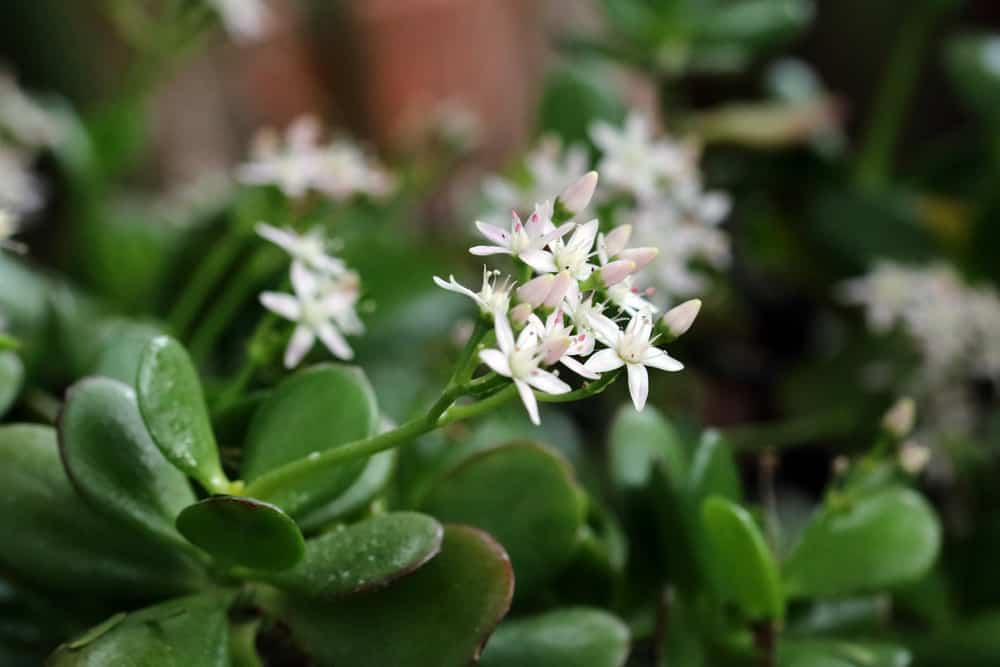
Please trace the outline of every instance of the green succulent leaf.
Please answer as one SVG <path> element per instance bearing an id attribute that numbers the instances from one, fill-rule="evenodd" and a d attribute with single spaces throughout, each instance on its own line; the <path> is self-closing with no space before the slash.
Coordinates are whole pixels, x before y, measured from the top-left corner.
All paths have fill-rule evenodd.
<path id="1" fill-rule="evenodd" d="M 154 441 L 168 460 L 185 473 L 198 481 L 207 489 L 216 493 L 227 493 L 230 485 L 222 470 L 218 451 L 197 372 L 187 352 L 179 342 L 167 336 L 158 336 L 148 343 L 141 358 L 137 383 L 137 391 L 139 406 L 147 427 Z"/>
<path id="2" fill-rule="evenodd" d="M 509 608 L 514 586 L 514 579 L 509 560 L 502 547 L 486 534 L 469 526 L 446 526 L 440 554 L 415 572 L 382 589 L 349 597 L 329 604 L 298 599 L 291 601 L 285 618 L 292 630 L 292 636 L 320 665 L 364 667 L 464 667 L 474 661 L 482 646 Z"/>
<path id="3" fill-rule="evenodd" d="M 196 500 L 186 477 L 166 460 L 152 441 L 141 418 L 133 390 L 125 384 L 108 378 L 87 378 L 70 387 L 59 421 L 59 441 L 63 463 L 72 482 L 84 497 L 109 516 L 132 525 L 167 543 L 185 543 L 173 525 L 178 512 Z"/>
<path id="4" fill-rule="evenodd" d="M 909 667 L 912 661 L 910 652 L 901 647 L 885 643 L 865 643 L 827 640 L 790 640 L 783 640 L 779 645 L 778 658 L 778 667 Z"/>
<path id="5" fill-rule="evenodd" d="M 211 497 L 189 506 L 182 511 L 176 521 L 177 528 L 186 539 L 221 562 L 261 570 L 279 571 L 289 569 L 301 561 L 305 553 L 305 543 L 299 528 L 291 518 L 274 505 L 246 497 L 220 495 Z"/>
<path id="6" fill-rule="evenodd" d="M 132 386 L 136 383 L 143 354 L 150 341 L 163 333 L 160 329 L 152 325 L 128 320 L 115 320 L 102 325 L 98 334 L 101 340 L 94 359 L 86 374 L 112 378 Z"/>
<path id="7" fill-rule="evenodd" d="M 7 412 L 16 400 L 21 390 L 24 379 L 25 372 L 23 364 L 17 354 L 11 351 L 0 352 L 0 418 Z"/>
<path id="8" fill-rule="evenodd" d="M 308 368 L 293 375 L 278 386 L 256 412 L 250 425 L 242 474 L 250 483 L 266 477 L 268 472 L 284 464 L 332 449 L 344 444 L 369 437 L 376 432 L 379 417 L 373 390 L 360 369 L 339 365 L 325 364 Z M 293 515 L 298 515 L 320 506 L 342 494 L 361 474 L 367 464 L 363 458 L 346 462 L 334 471 L 326 470 L 308 479 L 297 479 L 293 488 L 283 488 L 259 497 L 278 506 Z"/>
<path id="9" fill-rule="evenodd" d="M 0 427 L 0 527 L 0 567 L 45 590 L 113 597 L 144 597 L 185 592 L 203 580 L 203 573 L 192 561 L 173 549 L 167 549 L 149 540 L 148 532 L 138 532 L 131 525 L 113 521 L 81 499 L 67 477 L 60 460 L 55 429 L 36 425 L 10 425 Z"/>
<path id="10" fill-rule="evenodd" d="M 610 439 L 610 474 L 617 487 L 626 492 L 645 489 L 653 482 L 655 466 L 662 466 L 670 481 L 679 488 L 683 488 L 688 468 L 687 453 L 679 436 L 669 422 L 656 409 L 648 408 L 640 412 L 626 407 L 619 411 L 613 422 Z"/>
<path id="11" fill-rule="evenodd" d="M 702 504 L 702 517 L 709 547 L 709 572 L 719 596 L 738 605 L 749 618 L 756 619 L 779 619 L 783 618 L 784 608 L 777 565 L 760 530 L 750 513 L 738 505 L 721 497 L 712 496 Z"/>
<path id="12" fill-rule="evenodd" d="M 579 532 L 584 522 L 584 511 L 571 470 L 562 458 L 550 450 L 532 443 L 518 442 L 474 455 L 443 478 L 432 488 L 422 503 L 422 509 L 444 521 L 470 524 L 489 532 L 501 543 L 510 555 L 518 579 L 518 595 L 531 593 L 558 573 L 569 561 L 577 544 Z"/>
<path id="13" fill-rule="evenodd" d="M 502 623 L 488 643 L 480 663 L 484 667 L 551 667 L 561 665 L 580 667 L 620 667 L 624 665 L 629 653 L 630 635 L 628 628 L 621 620 L 602 610 L 581 607 L 554 610 L 543 614 Z"/>
<path id="14" fill-rule="evenodd" d="M 743 494 L 740 474 L 728 444 L 717 431 L 706 431 L 702 436 L 693 455 L 688 478 L 688 493 L 697 505 L 710 496 L 718 496 L 737 503 L 742 500 Z"/>
<path id="15" fill-rule="evenodd" d="M 111 665 L 126 667 L 152 666 L 161 667 L 229 667 L 227 607 L 229 603 L 229 597 L 212 594 L 202 594 L 173 600 L 129 614 L 118 614 L 73 640 L 59 647 L 47 663 L 52 667 L 105 667 Z"/>
<path id="16" fill-rule="evenodd" d="M 912 490 L 901 488 L 891 488 L 866 497 L 846 501 L 846 507 L 823 507 L 813 517 L 786 561 L 783 574 L 786 593 L 793 597 L 831 596 L 873 591 L 913 581 L 926 573 L 936 559 L 941 543 L 941 529 L 935 513 L 924 498 Z"/>
<path id="17" fill-rule="evenodd" d="M 353 525 L 334 529 L 306 542 L 306 553 L 302 561 L 292 569 L 269 578 L 270 582 L 297 595 L 320 599 L 331 599 L 381 588 L 419 568 L 439 552 L 443 535 L 443 528 L 434 518 L 409 511 L 379 515 Z"/>

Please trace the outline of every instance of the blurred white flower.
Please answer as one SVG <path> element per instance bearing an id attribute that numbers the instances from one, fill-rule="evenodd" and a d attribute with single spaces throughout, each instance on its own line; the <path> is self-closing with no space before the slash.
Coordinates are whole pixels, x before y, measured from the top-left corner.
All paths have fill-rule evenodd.
<path id="1" fill-rule="evenodd" d="M 227 31 L 236 39 L 242 41 L 250 41 L 262 38 L 268 31 L 272 24 L 272 16 L 264 0 L 208 0 L 209 4 L 217 11 Z"/>
<path id="2" fill-rule="evenodd" d="M 346 264 L 340 259 L 327 254 L 327 241 L 321 229 L 314 228 L 302 235 L 290 230 L 280 229 L 264 223 L 259 223 L 255 228 L 258 235 L 283 249 L 295 260 L 305 265 L 309 270 L 335 276 L 342 274 L 346 271 Z"/>
<path id="3" fill-rule="evenodd" d="M 26 148 L 36 149 L 53 146 L 61 139 L 63 132 L 62 126 L 57 117 L 47 111 L 19 87 L 13 75 L 6 71 L 0 70 L 0 135 L 6 134 L 16 143 Z"/>
<path id="4" fill-rule="evenodd" d="M 525 157 L 526 180 L 522 182 L 498 177 L 488 178 L 483 185 L 483 192 L 491 209 L 495 211 L 505 211 L 519 208 L 527 202 L 538 202 L 551 199 L 555 193 L 559 193 L 570 184 L 576 183 L 588 173 L 589 157 L 586 149 L 580 145 L 571 145 L 564 147 L 561 138 L 555 135 L 547 135 L 539 142 L 538 146 Z M 584 209 L 585 205 L 574 211 L 578 213 Z"/>
<path id="5" fill-rule="evenodd" d="M 294 262 L 291 269 L 292 294 L 277 292 L 265 292 L 260 295 L 260 301 L 267 309 L 297 324 L 290 339 L 284 355 L 284 364 L 288 369 L 297 366 L 313 346 L 318 338 L 336 358 L 346 360 L 353 359 L 353 352 L 343 333 L 355 334 L 363 332 L 363 328 L 355 310 L 359 295 L 359 284 L 356 274 L 348 272 L 337 279 L 321 279 L 308 270 L 302 263 Z"/>
<path id="6" fill-rule="evenodd" d="M 488 349 L 480 351 L 480 359 L 496 373 L 512 379 L 532 422 L 537 425 L 540 423 L 537 401 L 533 392 L 533 388 L 548 394 L 560 394 L 567 393 L 572 389 L 554 374 L 539 367 L 544 358 L 545 354 L 534 329 L 529 327 L 524 328 L 516 340 L 507 317 L 506 308 L 497 308 L 493 314 L 496 338 L 498 349 Z"/>
<path id="7" fill-rule="evenodd" d="M 510 231 L 479 221 L 475 223 L 480 233 L 496 245 L 478 245 L 470 248 L 470 253 L 479 256 L 486 256 L 498 254 L 505 254 L 513 256 L 533 266 L 537 264 L 551 264 L 551 253 L 543 249 L 553 241 L 565 235 L 575 227 L 574 223 L 566 223 L 557 228 L 551 221 L 551 214 L 543 207 L 537 207 L 526 223 L 522 222 L 515 210 L 511 212 L 512 219 Z"/>
<path id="8" fill-rule="evenodd" d="M 664 350 L 654 347 L 651 338 L 653 327 L 649 314 L 639 313 L 632 318 L 624 331 L 617 331 L 614 338 L 600 341 L 609 347 L 593 354 L 584 365 L 587 369 L 596 373 L 608 372 L 626 366 L 629 389 L 636 410 L 642 410 L 648 397 L 648 374 L 647 367 L 668 371 L 679 371 L 683 369 L 683 364 L 667 354 Z"/>

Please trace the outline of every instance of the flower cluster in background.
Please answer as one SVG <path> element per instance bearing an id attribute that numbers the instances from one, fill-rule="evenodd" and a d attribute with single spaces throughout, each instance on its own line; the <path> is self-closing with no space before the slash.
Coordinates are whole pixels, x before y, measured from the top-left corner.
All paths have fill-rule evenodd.
<path id="1" fill-rule="evenodd" d="M 600 152 L 597 164 L 604 186 L 597 202 L 613 207 L 616 222 L 629 225 L 636 244 L 661 248 L 660 260 L 635 276 L 629 275 L 615 291 L 621 300 L 640 291 L 636 283 L 650 284 L 660 306 L 705 291 L 705 274 L 698 268 L 699 263 L 714 270 L 725 270 L 730 260 L 730 239 L 721 226 L 732 206 L 726 193 L 705 190 L 700 169 L 700 148 L 695 144 L 655 135 L 650 119 L 642 113 L 632 112 L 620 127 L 599 120 L 591 127 L 591 138 Z M 492 211 L 508 211 L 525 201 L 541 201 L 564 184 L 578 180 L 590 166 L 590 156 L 582 145 L 565 146 L 559 137 L 547 136 L 524 158 L 524 171 L 515 178 L 491 177 L 484 182 L 483 191 Z"/>
<path id="2" fill-rule="evenodd" d="M 572 390 L 553 368 L 560 365 L 589 381 L 624 368 L 634 406 L 641 411 L 648 397 L 648 368 L 670 371 L 682 370 L 682 364 L 656 345 L 674 339 L 690 327 L 701 304 L 695 299 L 675 308 L 658 320 L 658 309 L 633 289 L 620 289 L 632 275 L 652 261 L 658 253 L 655 247 L 627 248 L 632 229 L 622 225 L 603 235 L 596 219 L 581 223 L 574 220 L 589 204 L 597 186 L 598 173 L 589 171 L 564 190 L 559 197 L 538 202 L 525 221 L 514 210 L 509 229 L 482 222 L 475 225 L 490 244 L 473 246 L 469 251 L 477 256 L 504 255 L 513 258 L 520 281 L 484 267 L 482 286 L 477 293 L 454 280 L 434 279 L 440 287 L 467 296 L 477 304 L 483 317 L 492 320 L 496 347 L 480 351 L 480 358 L 492 371 L 513 381 L 533 423 L 540 422 L 535 391 L 555 396 Z"/>
<path id="3" fill-rule="evenodd" d="M 19 230 L 23 219 L 41 208 L 44 203 L 44 192 L 41 182 L 32 170 L 38 156 L 43 150 L 54 145 L 61 136 L 61 127 L 56 118 L 22 90 L 10 73 L 0 70 L 0 245 L 6 249 L 23 250 L 23 246 L 10 238 Z"/>
<path id="4" fill-rule="evenodd" d="M 254 185 L 277 185 L 288 198 L 299 199 L 311 191 L 340 202 L 358 194 L 379 197 L 389 194 L 394 188 L 394 179 L 377 161 L 348 139 L 340 138 L 327 143 L 321 143 L 322 129 L 317 117 L 307 115 L 299 118 L 288 127 L 283 137 L 273 129 L 260 130 L 254 141 L 251 160 L 240 167 L 236 175 L 242 183 Z"/>
<path id="5" fill-rule="evenodd" d="M 272 26 L 272 16 L 264 0 L 208 0 L 209 5 L 217 12 L 227 32 L 236 39 L 242 41 L 250 41 L 262 38 Z"/>
<path id="6" fill-rule="evenodd" d="M 912 340 L 920 356 L 921 365 L 908 390 L 921 398 L 921 412 L 933 426 L 932 438 L 970 434 L 975 428 L 978 421 L 970 380 L 996 381 L 1000 374 L 1000 339 L 995 335 L 1000 329 L 1000 297 L 992 288 L 969 286 L 949 265 L 909 266 L 882 260 L 865 276 L 850 280 L 841 286 L 840 295 L 844 302 L 864 307 L 868 328 L 879 335 L 899 328 Z"/>

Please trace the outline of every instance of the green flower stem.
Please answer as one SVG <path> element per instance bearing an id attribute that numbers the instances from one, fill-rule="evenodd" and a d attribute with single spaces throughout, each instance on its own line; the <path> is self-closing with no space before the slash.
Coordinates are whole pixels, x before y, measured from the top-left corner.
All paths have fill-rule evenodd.
<path id="1" fill-rule="evenodd" d="M 895 44 L 866 129 L 862 149 L 858 159 L 856 176 L 862 185 L 874 188 L 884 187 L 889 179 L 893 152 L 898 140 L 902 126 L 931 34 L 937 20 L 945 7 L 945 3 L 924 1 L 907 13 Z"/>
<path id="2" fill-rule="evenodd" d="M 473 330 L 456 364 L 456 368 L 449 382 L 449 386 L 461 385 L 469 382 L 475 369 L 479 365 L 478 350 L 479 344 L 490 330 L 490 322 L 481 314 L 476 320 Z"/>

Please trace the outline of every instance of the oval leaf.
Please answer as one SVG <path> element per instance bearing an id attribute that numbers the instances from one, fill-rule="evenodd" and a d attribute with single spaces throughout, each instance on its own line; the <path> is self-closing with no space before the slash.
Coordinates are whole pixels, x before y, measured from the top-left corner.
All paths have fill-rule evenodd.
<path id="1" fill-rule="evenodd" d="M 262 570 L 280 571 L 293 567 L 301 560 L 305 552 L 304 540 L 295 522 L 277 507 L 251 498 L 219 495 L 208 498 L 184 509 L 177 518 L 176 525 L 181 534 L 191 542 L 222 562 Z"/>
<path id="2" fill-rule="evenodd" d="M 318 598 L 334 598 L 382 587 L 420 567 L 439 552 L 443 534 L 442 526 L 431 517 L 417 513 L 402 512 L 380 515 L 351 526 L 333 530 L 306 542 L 306 555 L 297 567 L 269 579 L 277 586 L 303 596 Z"/>
<path id="3" fill-rule="evenodd" d="M 630 635 L 628 628 L 621 620 L 601 610 L 582 607 L 556 610 L 536 616 L 502 623 L 487 645 L 480 664 L 484 667 L 552 667 L 562 665 L 578 667 L 619 667 L 624 665 L 629 653 Z"/>
<path id="4" fill-rule="evenodd" d="M 70 388 L 59 421 L 59 440 L 63 461 L 71 480 L 80 492 L 101 511 L 167 542 L 184 544 L 174 526 L 174 519 L 181 510 L 196 500 L 185 476 L 165 459 L 150 437 L 140 415 L 134 392 L 125 384 L 106 378 L 88 378 Z"/>
<path id="5" fill-rule="evenodd" d="M 0 418 L 8 411 L 20 393 L 24 378 L 24 367 L 19 357 L 13 351 L 0 352 Z"/>
<path id="6" fill-rule="evenodd" d="M 158 336 L 149 341 L 141 358 L 137 383 L 137 390 L 139 406 L 147 427 L 154 441 L 168 460 L 185 473 L 198 481 L 207 489 L 216 493 L 228 492 L 229 484 L 222 470 L 217 447 L 209 419 L 199 378 L 190 358 L 181 344 L 168 336 Z"/>
<path id="7" fill-rule="evenodd" d="M 203 580 L 203 574 L 192 562 L 180 554 L 149 541 L 147 534 L 137 532 L 130 526 L 111 521 L 80 499 L 67 477 L 60 462 L 55 430 L 47 427 L 32 425 L 0 426 L 0 529 L 0 566 L 46 590 L 81 593 L 112 597 L 143 597 L 172 594 L 189 590 Z"/>
<path id="8" fill-rule="evenodd" d="M 671 425 L 659 412 L 652 408 L 637 412 L 630 408 L 623 408 L 614 419 L 610 439 L 610 471 L 612 479 L 617 487 L 627 492 L 647 488 L 654 479 L 653 467 L 661 464 L 671 482 L 682 488 L 688 467 L 687 456 L 680 438 Z"/>
<path id="9" fill-rule="evenodd" d="M 51 667 L 105 667 L 111 665 L 147 665 L 159 667 L 229 667 L 228 638 L 227 598 L 206 594 L 174 600 L 130 614 L 119 614 L 58 649 L 47 664 Z"/>
<path id="10" fill-rule="evenodd" d="M 778 667 L 908 667 L 912 661 L 910 652 L 901 647 L 885 643 L 865 643 L 823 640 L 787 640 L 780 642 L 778 653 Z"/>
<path id="11" fill-rule="evenodd" d="M 585 517 L 570 469 L 563 459 L 551 451 L 531 443 L 513 443 L 473 456 L 439 481 L 431 490 L 422 504 L 423 509 L 444 521 L 470 524 L 487 531 L 502 544 L 510 555 L 518 581 L 518 594 L 529 593 L 550 579 L 566 565 L 573 553 Z"/>
<path id="12" fill-rule="evenodd" d="M 702 505 L 702 517 L 709 547 L 709 571 L 721 598 L 735 602 L 752 619 L 780 619 L 783 615 L 783 604 L 777 566 L 764 538 L 749 512 L 738 505 L 720 497 L 711 497 Z"/>
<path id="13" fill-rule="evenodd" d="M 692 459 L 688 481 L 688 494 L 697 505 L 710 496 L 717 496 L 739 503 L 742 498 L 742 485 L 739 472 L 729 447 L 718 432 L 709 430 L 703 433 Z"/>
<path id="14" fill-rule="evenodd" d="M 789 596 L 830 596 L 872 591 L 912 581 L 924 574 L 933 564 L 940 548 L 941 529 L 934 511 L 923 497 L 909 489 L 895 488 L 853 501 L 850 506 L 840 509 L 826 507 L 819 510 L 810 521 L 785 563 L 784 574 L 786 591 Z"/>
<path id="15" fill-rule="evenodd" d="M 445 530 L 441 553 L 415 572 L 380 590 L 362 594 L 327 604 L 296 599 L 287 616 L 294 638 L 322 665 L 347 665 L 357 667 L 464 667 L 474 660 L 483 644 L 509 608 L 514 586 L 513 574 L 505 551 L 486 534 L 468 526 L 448 526 Z"/>
<path id="16" fill-rule="evenodd" d="M 378 415 L 373 390 L 362 372 L 355 368 L 331 364 L 323 364 L 298 372 L 279 385 L 257 411 L 250 425 L 242 474 L 244 479 L 253 482 L 266 477 L 267 473 L 283 465 L 372 435 L 377 431 Z M 294 515 L 308 511 L 340 495 L 359 477 L 365 466 L 364 458 L 346 462 L 333 471 L 326 470 L 310 479 L 297 479 L 293 488 L 270 488 L 264 494 L 249 493 L 275 504 Z"/>

